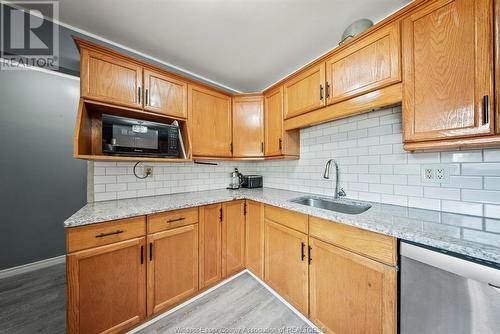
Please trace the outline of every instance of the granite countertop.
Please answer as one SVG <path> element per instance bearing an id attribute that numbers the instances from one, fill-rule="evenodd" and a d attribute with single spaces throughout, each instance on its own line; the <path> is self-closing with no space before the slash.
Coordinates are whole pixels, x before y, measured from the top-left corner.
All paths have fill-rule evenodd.
<path id="1" fill-rule="evenodd" d="M 495 226 L 500 229 L 500 220 L 489 219 L 483 217 L 471 216 L 385 204 L 371 203 L 372 208 L 365 212 L 358 215 L 350 215 L 297 204 L 288 200 L 306 195 L 317 196 L 312 194 L 268 188 L 260 189 L 250 189 L 230 190 L 224 189 L 184 193 L 100 202 L 88 204 L 64 222 L 64 227 L 73 227 L 178 209 L 223 202 L 238 199 L 248 199 L 348 225 L 391 236 L 482 260 L 500 264 L 500 234 L 485 231 L 485 226 Z"/>

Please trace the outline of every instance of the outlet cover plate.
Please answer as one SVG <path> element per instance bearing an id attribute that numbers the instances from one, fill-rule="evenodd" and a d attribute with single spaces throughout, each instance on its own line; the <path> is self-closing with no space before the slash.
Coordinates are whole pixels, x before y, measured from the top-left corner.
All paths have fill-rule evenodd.
<path id="1" fill-rule="evenodd" d="M 421 175 L 422 183 L 446 184 L 450 183 L 450 178 L 451 170 L 450 166 L 443 164 L 433 164 L 431 165 L 422 165 L 421 170 Z"/>

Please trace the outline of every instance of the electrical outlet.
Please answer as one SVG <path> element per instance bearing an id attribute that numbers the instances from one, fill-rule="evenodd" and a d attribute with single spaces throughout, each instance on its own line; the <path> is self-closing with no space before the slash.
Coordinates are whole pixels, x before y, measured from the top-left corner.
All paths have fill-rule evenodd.
<path id="1" fill-rule="evenodd" d="M 435 164 L 437 165 L 428 165 L 422 166 L 421 171 L 422 183 L 433 183 L 444 184 L 449 183 L 450 168 L 446 165 L 441 165 Z"/>
<path id="2" fill-rule="evenodd" d="M 149 166 L 145 165 L 144 168 L 144 175 L 150 176 L 154 175 L 153 174 L 154 169 L 153 166 Z"/>

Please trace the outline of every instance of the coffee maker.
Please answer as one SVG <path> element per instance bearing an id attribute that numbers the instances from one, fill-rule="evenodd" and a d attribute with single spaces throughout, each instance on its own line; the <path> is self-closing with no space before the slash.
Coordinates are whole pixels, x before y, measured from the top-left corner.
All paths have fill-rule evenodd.
<path id="1" fill-rule="evenodd" d="M 235 190 L 239 189 L 243 182 L 243 175 L 239 172 L 237 168 L 235 168 L 233 172 L 231 174 L 231 180 L 228 189 L 232 189 Z"/>

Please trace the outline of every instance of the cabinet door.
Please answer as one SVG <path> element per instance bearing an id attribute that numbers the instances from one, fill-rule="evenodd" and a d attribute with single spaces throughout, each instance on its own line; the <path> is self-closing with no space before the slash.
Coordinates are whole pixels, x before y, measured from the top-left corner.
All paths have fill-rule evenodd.
<path id="1" fill-rule="evenodd" d="M 144 109 L 150 111 L 159 113 L 174 117 L 183 118 L 187 118 L 187 83 L 182 81 L 158 72 L 148 70 L 144 70 L 144 86 L 145 92 L 144 105 Z"/>
<path id="2" fill-rule="evenodd" d="M 223 213 L 222 232 L 222 273 L 223 277 L 227 277 L 243 269 L 244 267 L 245 231 L 244 200 L 238 200 L 236 201 L 226 202 L 222 204 Z"/>
<path id="3" fill-rule="evenodd" d="M 264 273 L 266 282 L 291 304 L 306 316 L 308 312 L 308 276 L 307 247 L 307 235 L 296 231 L 273 222 L 265 220 L 265 268 Z"/>
<path id="4" fill-rule="evenodd" d="M 200 289 L 218 282 L 222 277 L 221 253 L 222 245 L 221 235 L 222 217 L 222 204 L 215 204 L 206 206 L 200 207 L 199 238 L 199 253 L 200 259 L 199 264 L 200 272 L 199 285 Z"/>
<path id="5" fill-rule="evenodd" d="M 283 87 L 279 87 L 279 88 L 266 94 L 264 98 L 265 102 L 265 156 L 277 156 L 282 154 L 283 136 L 282 138 L 283 128 Z"/>
<path id="6" fill-rule="evenodd" d="M 245 266 L 249 270 L 263 280 L 264 266 L 264 206 L 262 203 L 251 201 L 246 201 L 246 212 L 245 216 L 246 220 L 245 247 Z"/>
<path id="7" fill-rule="evenodd" d="M 103 53 L 82 49 L 81 52 L 81 96 L 103 102 L 138 108 L 142 107 L 142 93 L 141 89 L 142 83 L 142 67 L 132 62 L 109 56 Z"/>
<path id="8" fill-rule="evenodd" d="M 310 282 L 310 319 L 319 326 L 326 328 L 329 333 L 348 334 L 380 333 L 393 334 L 396 330 L 396 269 L 315 239 L 309 237 L 309 243 L 311 247 Z"/>
<path id="9" fill-rule="evenodd" d="M 146 281 L 145 238 L 137 238 L 108 245 L 72 253 L 67 256 L 68 306 L 68 333 L 83 333 L 87 334 L 100 333 L 119 333 L 143 320 L 146 314 Z"/>
<path id="10" fill-rule="evenodd" d="M 166 231 L 153 234 L 148 237 L 148 315 L 160 312 L 185 299 L 193 295 L 198 289 L 198 225 L 194 224 Z"/>
<path id="11" fill-rule="evenodd" d="M 191 121 L 192 131 L 191 130 L 193 155 L 204 157 L 232 157 L 232 124 L 231 97 L 219 93 L 214 91 L 196 86 L 189 85 L 188 90 L 188 103 L 189 117 Z"/>
<path id="12" fill-rule="evenodd" d="M 233 142 L 234 146 L 233 157 L 262 157 L 264 154 L 264 113 L 263 100 L 262 96 L 254 96 L 250 97 L 235 97 L 233 100 Z"/>
<path id="13" fill-rule="evenodd" d="M 401 81 L 400 48 L 400 23 L 398 22 L 371 34 L 339 52 L 326 61 L 326 83 L 325 92 L 328 104 L 332 104 L 357 96 L 376 90 Z"/>
<path id="14" fill-rule="evenodd" d="M 402 31 L 403 73 L 403 125 L 405 141 L 424 141 L 460 137 L 466 137 L 489 134 L 494 131 L 493 109 L 493 38 L 492 34 L 493 0 L 441 0 L 432 2 L 403 20 Z"/>
<path id="15" fill-rule="evenodd" d="M 325 105 L 325 92 L 324 88 L 325 78 L 325 63 L 320 64 L 307 69 L 301 72 L 284 83 L 284 104 L 285 118 L 287 119 L 319 108 Z"/>

